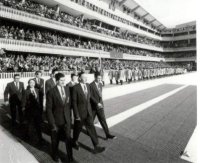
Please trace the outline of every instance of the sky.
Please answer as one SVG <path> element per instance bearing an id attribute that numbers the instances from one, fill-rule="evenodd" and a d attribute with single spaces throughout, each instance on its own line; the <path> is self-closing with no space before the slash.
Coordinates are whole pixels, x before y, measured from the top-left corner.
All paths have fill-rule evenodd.
<path id="1" fill-rule="evenodd" d="M 183 24 L 188 22 L 195 21 L 197 16 L 196 17 L 197 13 L 196 9 L 198 5 L 196 1 L 197 0 L 133 0 L 137 3 L 147 11 L 158 20 L 168 28 L 173 28 L 177 25 Z"/>

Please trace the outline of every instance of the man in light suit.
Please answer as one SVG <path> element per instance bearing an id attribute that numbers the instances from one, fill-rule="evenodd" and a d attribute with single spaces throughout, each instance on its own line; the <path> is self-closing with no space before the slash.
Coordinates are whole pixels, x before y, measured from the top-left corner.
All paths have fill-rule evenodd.
<path id="1" fill-rule="evenodd" d="M 119 68 L 116 68 L 115 75 L 116 84 L 118 85 L 119 75 Z"/>
<path id="2" fill-rule="evenodd" d="M 130 83 L 132 79 L 132 72 L 130 67 L 128 67 L 127 73 L 128 83 Z"/>
<path id="3" fill-rule="evenodd" d="M 78 141 L 79 136 L 83 125 L 85 125 L 85 126 L 90 137 L 94 146 L 95 153 L 99 153 L 105 151 L 103 150 L 107 150 L 105 148 L 100 146 L 99 143 L 97 136 L 97 135 L 93 122 L 92 111 L 90 102 L 91 98 L 90 91 L 90 86 L 87 82 L 87 78 L 85 74 L 82 72 L 83 73 L 79 73 L 79 79 L 80 83 L 74 86 L 73 90 L 72 101 L 72 106 L 74 113 L 75 119 L 73 135 L 73 147 L 78 150 L 79 150 L 80 147 Z"/>
<path id="4" fill-rule="evenodd" d="M 61 137 L 61 135 L 64 136 L 68 158 L 69 162 L 74 162 L 72 151 L 71 129 L 71 116 L 70 112 L 71 104 L 71 97 L 70 93 L 69 88 L 64 86 L 65 80 L 65 75 L 61 73 L 57 73 L 55 76 L 57 84 L 47 92 L 47 96 L 46 105 L 48 122 L 51 129 L 51 137 L 53 153 L 53 160 L 57 162 L 61 161 L 60 160 L 58 156 L 58 151 L 59 141 Z"/>
<path id="5" fill-rule="evenodd" d="M 97 72 L 96 74 L 95 72 L 95 79 L 90 85 L 91 100 L 91 104 L 93 116 L 93 120 L 95 120 L 96 115 L 97 116 L 102 127 L 106 135 L 106 138 L 109 139 L 113 139 L 117 137 L 115 136 L 110 134 L 107 123 L 106 122 L 104 111 L 104 106 L 102 96 L 102 89 L 101 78 L 101 74 Z"/>
<path id="6" fill-rule="evenodd" d="M 110 69 L 108 73 L 108 74 L 110 80 L 110 84 L 114 83 L 113 82 L 112 79 L 113 81 L 113 76 L 114 76 L 112 68 L 110 66 Z"/>
<path id="7" fill-rule="evenodd" d="M 21 103 L 24 92 L 24 83 L 19 81 L 20 79 L 20 78 L 19 74 L 15 74 L 14 77 L 14 81 L 7 84 L 7 85 L 4 92 L 4 100 L 6 105 L 9 105 L 10 103 L 10 109 L 12 121 L 12 126 L 16 125 L 16 110 L 18 109 L 19 120 L 20 124 L 23 124 L 23 115 Z M 8 97 L 9 94 L 9 99 Z"/>
<path id="8" fill-rule="evenodd" d="M 124 71 L 122 67 L 119 69 L 119 78 L 121 85 L 123 85 L 124 75 Z"/>
<path id="9" fill-rule="evenodd" d="M 45 93 L 49 92 L 47 91 L 54 87 L 56 86 L 56 81 L 55 76 L 58 72 L 58 70 L 57 69 L 53 69 L 52 71 L 51 78 L 46 81 L 45 84 Z"/>

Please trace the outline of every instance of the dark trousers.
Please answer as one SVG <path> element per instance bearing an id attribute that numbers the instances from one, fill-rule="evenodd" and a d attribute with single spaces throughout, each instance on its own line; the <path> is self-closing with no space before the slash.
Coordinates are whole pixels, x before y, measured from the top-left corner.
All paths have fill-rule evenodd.
<path id="1" fill-rule="evenodd" d="M 130 83 L 132 80 L 133 79 L 128 79 L 128 83 Z"/>
<path id="2" fill-rule="evenodd" d="M 105 116 L 104 111 L 104 109 L 102 108 L 100 109 L 96 109 L 92 111 L 93 113 L 93 119 L 94 121 L 96 116 L 97 116 L 100 123 L 106 135 L 109 135 L 110 134 L 109 131 Z"/>
<path id="3" fill-rule="evenodd" d="M 73 140 L 74 142 L 78 141 L 79 136 L 82 129 L 82 127 L 84 124 L 90 137 L 94 146 L 97 146 L 99 143 L 97 136 L 97 135 L 93 122 L 93 117 L 88 114 L 86 118 L 81 118 L 81 120 L 74 120 L 74 125 L 73 136 Z"/>
<path id="4" fill-rule="evenodd" d="M 57 126 L 58 130 L 59 131 L 52 131 L 51 133 L 51 137 L 53 157 L 58 156 L 58 150 L 59 142 L 62 136 L 63 138 L 64 136 L 64 140 L 66 145 L 66 149 L 68 156 L 68 158 L 72 158 L 73 154 L 72 153 L 72 142 L 70 132 L 71 134 L 71 124 L 62 124 L 64 125 L 59 125 Z"/>
<path id="5" fill-rule="evenodd" d="M 32 121 L 33 119 L 34 124 L 37 134 L 39 140 L 43 139 L 42 138 L 41 126 L 41 122 L 42 118 L 40 116 L 36 115 L 33 114 L 32 116 L 30 112 L 28 116 L 26 114 L 25 117 L 26 115 L 25 120 L 25 136 L 27 137 L 31 136 L 29 134 L 29 129 Z"/>
<path id="6" fill-rule="evenodd" d="M 111 78 L 110 80 L 110 84 L 114 83 L 113 82 Z"/>
<path id="7" fill-rule="evenodd" d="M 118 80 L 116 80 L 116 84 L 118 85 Z"/>
<path id="8" fill-rule="evenodd" d="M 120 80 L 121 85 L 123 85 L 123 80 Z"/>
<path id="9" fill-rule="evenodd" d="M 16 99 L 14 103 L 12 102 L 10 102 L 10 110 L 12 119 L 12 123 L 14 123 L 16 120 L 16 112 L 18 108 L 19 122 L 22 123 L 23 123 L 23 114 L 22 110 L 21 101 L 17 100 Z"/>

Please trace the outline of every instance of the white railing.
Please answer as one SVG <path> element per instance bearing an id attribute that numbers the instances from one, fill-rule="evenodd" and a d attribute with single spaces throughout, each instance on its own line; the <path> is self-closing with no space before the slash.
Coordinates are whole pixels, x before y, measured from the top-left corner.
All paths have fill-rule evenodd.
<path id="1" fill-rule="evenodd" d="M 192 34 L 188 35 L 181 36 L 169 37 L 162 37 L 162 41 L 175 41 L 182 40 L 195 39 L 196 38 L 196 34 Z"/>
<path id="2" fill-rule="evenodd" d="M 0 72 L 0 79 L 2 79 L 13 78 L 15 74 L 19 74 L 21 78 L 31 78 L 35 77 L 35 72 Z M 65 75 L 69 75 L 74 72 L 72 71 L 58 71 L 64 74 Z M 42 74 L 43 78 L 44 77 L 50 76 L 50 73 L 45 71 L 43 71 Z M 90 72 L 87 70 L 84 72 L 87 74 Z"/>
<path id="3" fill-rule="evenodd" d="M 194 47 L 185 47 L 171 48 L 165 48 L 164 47 L 163 52 L 175 52 L 188 51 L 196 51 L 196 46 L 192 46 Z"/>

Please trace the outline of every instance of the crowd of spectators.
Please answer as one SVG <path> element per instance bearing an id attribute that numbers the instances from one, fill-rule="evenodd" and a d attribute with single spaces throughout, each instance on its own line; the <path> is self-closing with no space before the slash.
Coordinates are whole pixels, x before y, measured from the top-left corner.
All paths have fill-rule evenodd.
<path id="1" fill-rule="evenodd" d="M 111 67 L 116 68 L 117 66 L 128 67 L 154 68 L 165 67 L 170 67 L 169 63 L 162 62 L 142 61 L 130 61 L 124 60 L 108 59 L 102 58 L 101 60 L 97 58 L 81 57 L 73 57 L 57 55 L 48 55 L 34 54 L 6 52 L 5 54 L 1 54 L 0 57 L 0 72 L 31 72 L 39 70 L 46 71 L 50 71 L 54 68 L 56 68 L 60 70 L 61 71 L 70 71 L 77 70 L 79 71 L 83 69 L 86 70 L 90 70 L 94 65 L 98 65 L 101 64 L 101 67 L 105 70 L 109 70 L 110 68 Z"/>
<path id="2" fill-rule="evenodd" d="M 167 42 L 168 41 L 165 42 L 160 43 L 162 44 L 162 47 L 167 48 L 172 48 L 187 47 L 191 47 L 196 46 L 196 39 L 191 39 L 190 42 L 187 40 L 175 41 L 171 42 L 173 41 Z"/>
<path id="3" fill-rule="evenodd" d="M 187 51 L 185 52 L 168 53 L 166 53 L 162 54 L 166 57 L 164 58 L 182 58 L 191 57 L 195 57 L 196 55 L 196 51 Z"/>
<path id="4" fill-rule="evenodd" d="M 39 3 L 27 0 L 24 3 L 20 0 L 0 0 L 0 4 L 4 5 L 8 7 L 12 7 L 12 8 L 28 12 L 39 16 L 44 17 L 68 24 L 86 29 L 92 31 L 111 36 L 122 39 L 125 39 L 131 41 L 158 47 L 162 46 L 161 45 L 159 41 L 150 40 L 143 37 L 142 37 L 125 32 L 118 30 L 112 30 L 100 27 L 101 26 L 95 26 L 90 22 L 93 20 L 86 19 L 84 21 L 84 16 L 82 15 L 78 16 L 74 16 L 62 11 L 57 10 L 56 7 L 53 8 Z"/>
<path id="5" fill-rule="evenodd" d="M 104 51 L 109 52 L 114 51 L 128 54 L 145 56 L 154 57 L 164 57 L 161 53 L 138 49 L 130 47 L 119 45 L 113 44 L 106 42 L 94 40 L 87 38 L 85 38 L 78 36 L 65 33 L 57 32 L 51 30 L 43 29 L 35 27 L 31 27 L 27 25 L 20 26 L 18 23 L 10 22 L 6 21 L 0 25 L 0 38 L 12 39 L 28 41 L 43 43 L 55 45 L 71 47 L 87 49 Z"/>

